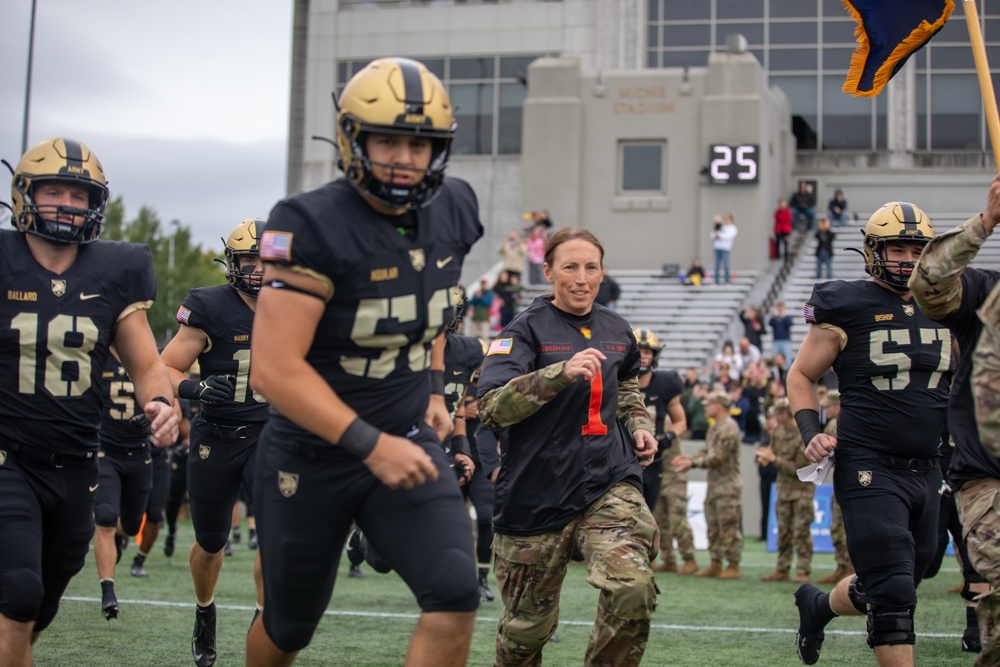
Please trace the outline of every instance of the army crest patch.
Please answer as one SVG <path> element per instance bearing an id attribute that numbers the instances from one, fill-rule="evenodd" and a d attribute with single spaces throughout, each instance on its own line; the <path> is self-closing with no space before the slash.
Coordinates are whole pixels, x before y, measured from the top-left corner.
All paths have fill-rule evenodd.
<path id="1" fill-rule="evenodd" d="M 199 445 L 199 455 L 202 460 L 206 459 L 210 456 L 211 447 L 201 444 L 203 445 Z"/>
<path id="2" fill-rule="evenodd" d="M 0 466 L 4 465 L 5 461 L 6 461 L 7 453 L 5 450 L 0 450 Z"/>
<path id="3" fill-rule="evenodd" d="M 418 248 L 418 249 L 409 250 L 410 261 L 413 267 L 417 272 L 422 271 L 426 264 L 426 257 L 423 249 Z"/>
<path id="4" fill-rule="evenodd" d="M 53 278 L 51 281 L 51 289 L 53 293 L 56 297 L 61 297 L 66 293 L 67 285 L 66 280 L 62 279 L 58 280 Z"/>
<path id="5" fill-rule="evenodd" d="M 281 494 L 286 498 L 294 495 L 297 491 L 299 479 L 299 475 L 294 473 L 289 473 L 278 470 L 278 487 Z"/>
<path id="6" fill-rule="evenodd" d="M 915 309 L 914 305 L 910 304 L 904 304 L 902 307 L 905 315 L 912 317 L 915 313 Z"/>
<path id="7" fill-rule="evenodd" d="M 858 480 L 861 485 L 865 487 L 869 486 L 872 480 L 872 471 L 858 471 Z"/>

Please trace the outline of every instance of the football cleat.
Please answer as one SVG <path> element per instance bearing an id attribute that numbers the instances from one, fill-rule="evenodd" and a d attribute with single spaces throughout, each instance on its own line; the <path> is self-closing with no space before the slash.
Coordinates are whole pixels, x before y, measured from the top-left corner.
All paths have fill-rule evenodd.
<path id="1" fill-rule="evenodd" d="M 800 620 L 799 627 L 796 633 L 796 648 L 798 656 L 805 665 L 814 665 L 818 660 L 825 635 L 821 628 L 818 632 L 814 629 L 818 624 L 822 628 L 822 623 L 813 618 L 814 600 L 817 595 L 823 595 L 822 591 L 811 584 L 804 584 L 796 590 L 794 595 L 796 604 L 798 608 Z"/>
<path id="2" fill-rule="evenodd" d="M 131 576 L 141 578 L 145 578 L 149 576 L 144 568 L 144 564 L 137 556 L 133 561 L 131 566 L 130 571 Z"/>
<path id="3" fill-rule="evenodd" d="M 109 585 L 106 586 L 102 585 L 102 613 L 106 620 L 111 620 L 117 618 L 119 613 L 119 608 L 117 599 L 114 592 L 113 586 Z"/>
<path id="4" fill-rule="evenodd" d="M 489 602 L 494 600 L 494 595 L 489 587 L 488 578 L 488 572 L 485 570 L 479 570 L 478 584 L 480 597 L 482 601 L 487 601 Z"/>
<path id="5" fill-rule="evenodd" d="M 980 632 L 978 627 L 967 627 L 963 633 L 961 647 L 963 652 L 967 652 L 978 653 L 982 651 Z"/>
<path id="6" fill-rule="evenodd" d="M 196 621 L 192 638 L 192 653 L 195 664 L 199 667 L 213 667 L 217 657 L 216 644 L 216 606 L 214 602 L 210 606 L 203 608 L 199 606 L 196 610 Z"/>
<path id="7" fill-rule="evenodd" d="M 365 553 L 367 550 L 367 541 L 359 528 L 355 528 L 349 537 L 347 543 L 347 554 L 349 562 L 353 566 L 357 566 L 365 561 Z"/>
<path id="8" fill-rule="evenodd" d="M 229 557 L 234 555 L 234 552 L 232 548 L 231 544 L 228 539 L 223 549 L 224 556 Z"/>
<path id="9" fill-rule="evenodd" d="M 165 556 L 169 558 L 174 554 L 175 549 L 176 531 L 169 531 L 166 537 L 164 545 L 164 552 Z"/>
<path id="10" fill-rule="evenodd" d="M 238 528 L 234 528 L 231 533 L 231 540 L 233 544 L 239 544 L 241 540 L 241 532 Z"/>
<path id="11" fill-rule="evenodd" d="M 349 577 L 353 578 L 362 579 L 366 578 L 366 576 L 361 570 L 359 565 L 351 564 L 349 570 Z"/>
<path id="12" fill-rule="evenodd" d="M 251 550 L 256 550 L 258 547 L 258 536 L 256 531 L 251 531 L 248 538 L 248 548 Z"/>

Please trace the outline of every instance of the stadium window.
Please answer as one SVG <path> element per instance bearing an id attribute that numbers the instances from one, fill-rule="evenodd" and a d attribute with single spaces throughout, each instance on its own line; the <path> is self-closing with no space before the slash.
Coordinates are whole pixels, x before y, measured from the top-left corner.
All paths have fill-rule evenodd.
<path id="1" fill-rule="evenodd" d="M 666 141 L 623 141 L 619 143 L 619 192 L 623 194 L 665 194 L 664 177 L 664 170 L 666 147 Z"/>

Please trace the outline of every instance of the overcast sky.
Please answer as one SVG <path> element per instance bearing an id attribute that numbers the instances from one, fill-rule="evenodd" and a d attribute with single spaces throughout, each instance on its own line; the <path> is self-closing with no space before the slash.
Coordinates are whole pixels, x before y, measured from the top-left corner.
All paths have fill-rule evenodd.
<path id="1" fill-rule="evenodd" d="M 291 44 L 292 0 L 171 0 L 164 2 L 133 0 L 37 0 L 28 146 L 54 136 L 64 136 L 86 142 L 103 162 L 112 196 L 123 196 L 128 220 L 144 205 L 153 208 L 165 225 L 175 219 L 192 228 L 195 240 L 207 248 L 222 247 L 219 239 L 246 217 L 266 217 L 272 205 L 284 194 Z M 31 8 L 31 0 L 0 0 L 0 64 L 0 157 L 15 165 L 20 156 Z M 0 200 L 10 202 L 8 171 L 0 164 Z"/>

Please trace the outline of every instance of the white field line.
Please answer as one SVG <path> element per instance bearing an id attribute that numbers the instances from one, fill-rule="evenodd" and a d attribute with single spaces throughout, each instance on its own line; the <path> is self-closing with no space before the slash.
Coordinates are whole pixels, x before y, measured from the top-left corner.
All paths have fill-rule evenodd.
<path id="1" fill-rule="evenodd" d="M 652 623 L 650 628 L 662 630 L 698 631 L 766 634 L 770 633 L 787 634 L 794 634 L 797 630 L 786 628 L 740 627 L 720 626 L 700 626 Z M 420 614 L 412 613 L 398 613 L 334 610 L 326 610 L 323 615 L 336 616 L 416 620 Z M 194 606 L 191 602 L 177 602 L 146 600 L 119 599 L 119 605 L 143 605 L 161 607 L 190 608 Z M 252 612 L 255 606 L 220 604 L 216 601 L 216 608 L 226 610 Z M 934 633 L 918 632 L 917 636 L 932 638 L 962 638 L 962 633 Z M 826 629 L 825 634 L 830 635 L 859 636 L 867 636 L 867 632 Z M 102 601 L 98 598 L 73 596 L 63 596 L 62 601 L 94 603 L 98 604 Z M 560 619 L 559 625 L 591 627 L 594 621 L 575 621 Z M 499 620 L 494 617 L 477 616 L 477 622 L 495 623 Z"/>

